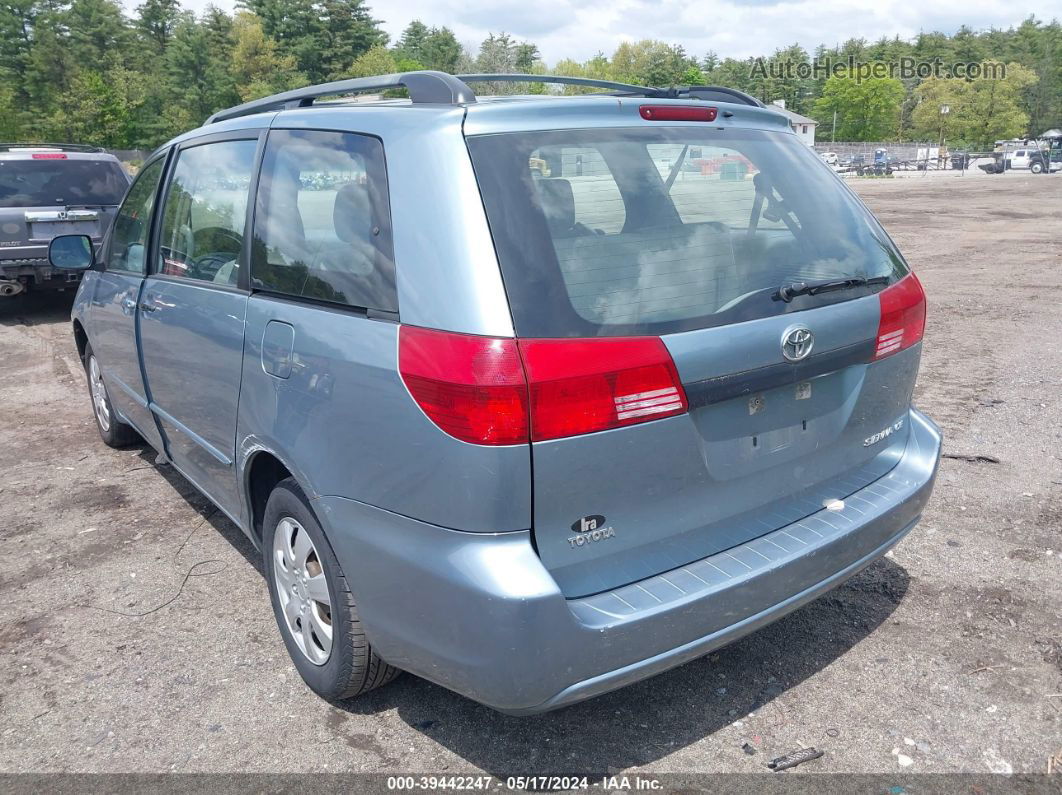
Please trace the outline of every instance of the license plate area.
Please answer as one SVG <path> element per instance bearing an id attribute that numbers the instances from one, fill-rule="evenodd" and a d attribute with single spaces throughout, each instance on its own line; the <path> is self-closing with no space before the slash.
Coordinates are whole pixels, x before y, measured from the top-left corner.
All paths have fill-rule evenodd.
<path id="1" fill-rule="evenodd" d="M 57 236 L 71 234 L 81 234 L 95 237 L 98 232 L 98 220 L 85 220 L 57 221 L 34 221 L 29 224 L 29 239 L 33 241 L 47 241 Z"/>

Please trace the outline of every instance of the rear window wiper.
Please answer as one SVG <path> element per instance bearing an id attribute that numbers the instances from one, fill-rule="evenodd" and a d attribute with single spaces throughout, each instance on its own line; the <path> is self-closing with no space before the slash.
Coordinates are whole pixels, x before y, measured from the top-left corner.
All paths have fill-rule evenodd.
<path id="1" fill-rule="evenodd" d="M 840 279 L 829 279 L 807 282 L 794 282 L 783 285 L 772 295 L 772 299 L 789 302 L 795 297 L 802 295 L 815 295 L 821 293 L 879 284 L 888 284 L 891 279 L 887 275 L 868 278 L 856 277 Z"/>

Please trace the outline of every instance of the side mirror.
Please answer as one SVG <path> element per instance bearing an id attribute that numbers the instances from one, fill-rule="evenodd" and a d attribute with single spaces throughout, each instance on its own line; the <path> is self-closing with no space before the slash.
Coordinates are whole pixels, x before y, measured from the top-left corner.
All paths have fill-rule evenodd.
<path id="1" fill-rule="evenodd" d="M 90 269 L 94 263 L 94 249 L 90 238 L 86 235 L 62 235 L 54 238 L 49 242 L 48 258 L 51 265 L 58 269 L 73 271 L 81 271 Z"/>

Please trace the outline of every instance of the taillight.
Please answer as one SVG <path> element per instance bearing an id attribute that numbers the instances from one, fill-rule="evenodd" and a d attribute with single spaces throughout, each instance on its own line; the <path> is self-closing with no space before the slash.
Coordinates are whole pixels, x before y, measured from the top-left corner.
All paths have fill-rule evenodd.
<path id="1" fill-rule="evenodd" d="M 31 155 L 31 159 L 50 160 L 63 160 L 67 159 L 67 155 L 63 153 L 35 153 Z"/>
<path id="2" fill-rule="evenodd" d="M 539 441 L 616 428 L 683 413 L 687 410 L 687 401 L 673 361 L 661 339 L 656 337 L 633 337 L 629 338 L 559 339 L 520 339 L 519 346 L 529 382 L 532 440 Z"/>
<path id="3" fill-rule="evenodd" d="M 429 418 L 444 431 L 461 440 L 477 444 L 502 445 L 554 439 L 616 428 L 685 413 L 688 403 L 673 361 L 661 339 L 654 337 L 580 339 L 519 339 L 480 337 L 401 326 L 398 369 L 411 395 Z"/>
<path id="4" fill-rule="evenodd" d="M 466 442 L 488 445 L 504 445 L 528 442 L 528 410 L 527 387 L 515 340 L 447 333 L 402 325 L 399 337 L 399 367 L 402 378 L 414 399 L 429 418 L 446 433 Z"/>
<path id="5" fill-rule="evenodd" d="M 915 274 L 911 273 L 899 281 L 878 293 L 880 304 L 880 320 L 873 359 L 878 360 L 914 345 L 923 338 L 926 312 L 925 294 Z"/>
<path id="6" fill-rule="evenodd" d="M 718 111 L 716 107 L 706 106 L 642 105 L 639 109 L 640 114 L 643 119 L 651 121 L 690 121 L 711 122 L 716 120 Z"/>

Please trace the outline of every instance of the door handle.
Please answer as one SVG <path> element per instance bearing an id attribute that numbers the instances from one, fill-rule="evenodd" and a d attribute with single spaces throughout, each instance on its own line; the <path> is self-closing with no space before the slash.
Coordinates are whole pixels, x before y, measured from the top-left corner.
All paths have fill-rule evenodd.
<path id="1" fill-rule="evenodd" d="M 127 297 L 123 298 L 121 303 L 123 310 L 130 312 L 134 310 L 136 306 L 136 301 L 132 298 Z"/>
<path id="2" fill-rule="evenodd" d="M 159 308 L 158 304 L 151 302 L 143 302 L 140 304 L 140 308 L 142 311 L 151 312 L 157 311 Z"/>

